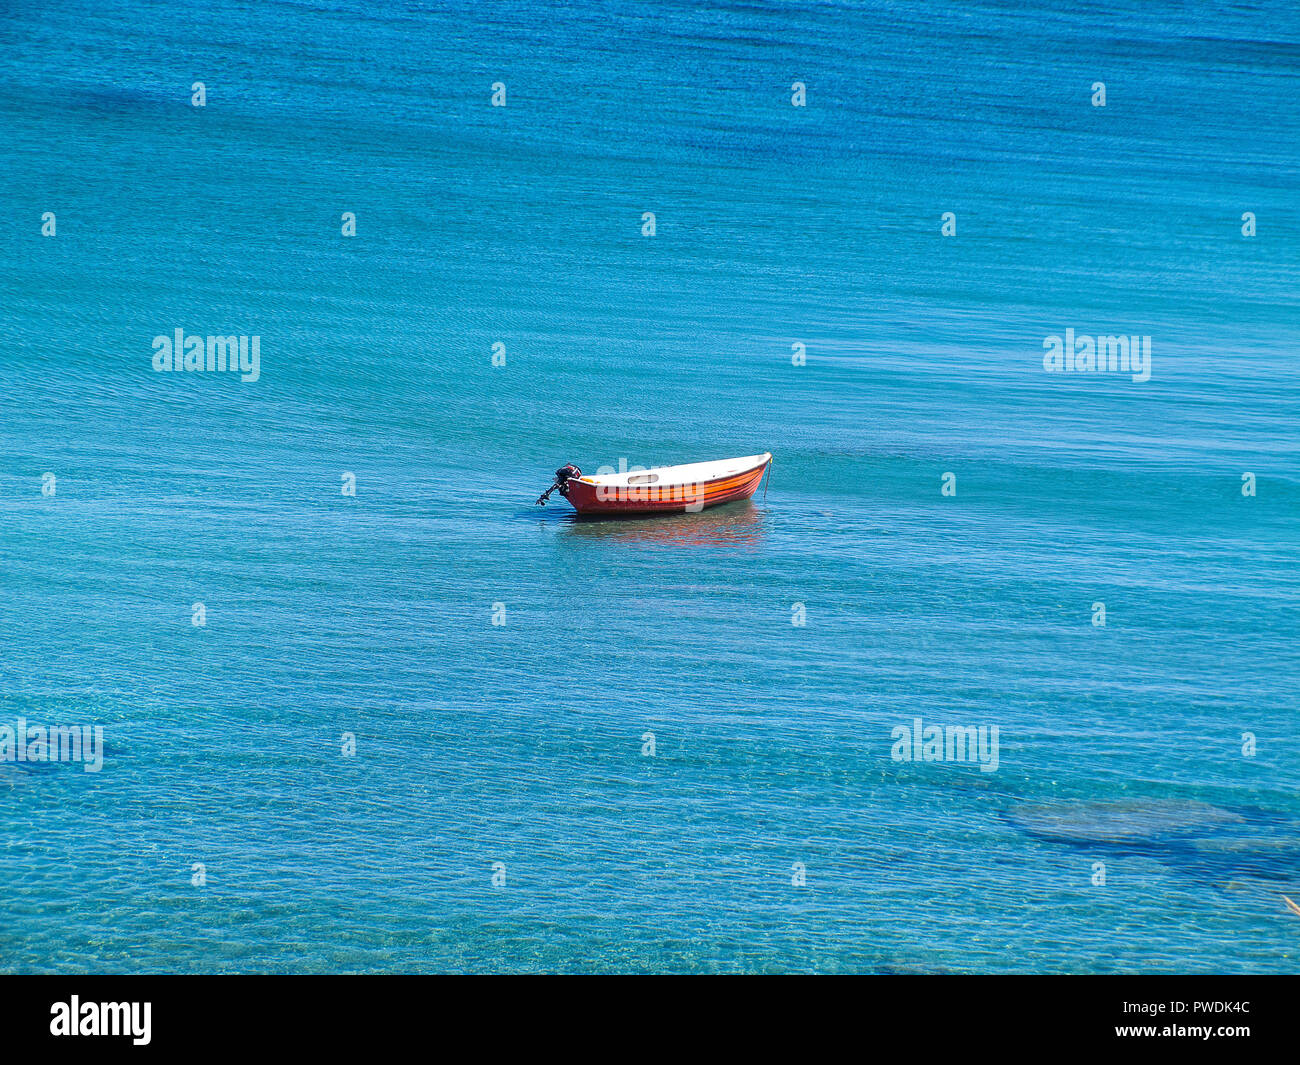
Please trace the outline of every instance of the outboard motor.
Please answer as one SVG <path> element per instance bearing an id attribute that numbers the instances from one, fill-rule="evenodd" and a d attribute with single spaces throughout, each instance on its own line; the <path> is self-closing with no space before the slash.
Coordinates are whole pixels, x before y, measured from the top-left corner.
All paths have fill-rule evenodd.
<path id="1" fill-rule="evenodd" d="M 537 499 L 537 504 L 545 506 L 550 495 L 558 489 L 562 496 L 567 497 L 566 482 L 572 478 L 579 478 L 582 474 L 580 468 L 570 464 L 562 467 L 556 471 L 556 482 Z"/>

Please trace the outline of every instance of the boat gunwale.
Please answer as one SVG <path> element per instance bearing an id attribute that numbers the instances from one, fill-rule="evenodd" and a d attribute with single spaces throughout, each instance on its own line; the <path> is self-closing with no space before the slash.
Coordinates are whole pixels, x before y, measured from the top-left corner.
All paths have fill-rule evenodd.
<path id="1" fill-rule="evenodd" d="M 634 477 L 643 477 L 652 473 L 658 475 L 653 485 L 661 490 L 672 487 L 691 485 L 705 486 L 730 479 L 746 476 L 772 463 L 772 454 L 766 452 L 755 455 L 693 463 L 628 470 L 618 473 L 595 475 L 584 475 L 573 480 L 600 488 L 621 488 L 634 489 L 645 486 L 640 483 L 633 483 L 630 479 Z M 724 467 L 709 475 L 701 476 L 696 474 L 682 475 L 678 471 L 711 467 Z M 750 461 L 749 465 L 732 467 L 725 464 Z"/>

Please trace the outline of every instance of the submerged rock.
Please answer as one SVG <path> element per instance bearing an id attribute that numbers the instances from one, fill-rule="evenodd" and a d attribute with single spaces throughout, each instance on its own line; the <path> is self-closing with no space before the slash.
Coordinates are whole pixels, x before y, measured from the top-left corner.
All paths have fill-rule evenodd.
<path id="1" fill-rule="evenodd" d="M 1231 811 L 1197 801 L 1153 800 L 1021 807 L 1012 812 L 1010 819 L 1017 827 L 1031 835 L 1070 843 L 1129 842 L 1200 832 L 1208 827 L 1245 822 L 1245 818 Z"/>
<path id="2" fill-rule="evenodd" d="M 1271 812 L 1246 808 L 1228 809 L 1197 801 L 1179 800 L 1131 800 L 1122 802 L 1024 806 L 1010 811 L 1007 819 L 1024 834 L 1049 842 L 1116 856 L 1142 856 L 1158 861 L 1179 873 L 1222 887 L 1241 881 L 1279 885 L 1300 885 L 1300 825 Z"/>

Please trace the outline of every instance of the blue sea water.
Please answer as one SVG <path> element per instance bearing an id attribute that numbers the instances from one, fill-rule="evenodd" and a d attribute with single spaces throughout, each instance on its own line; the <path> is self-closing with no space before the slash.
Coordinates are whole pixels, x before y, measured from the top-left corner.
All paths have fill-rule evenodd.
<path id="1" fill-rule="evenodd" d="M 1300 925 L 1281 897 L 1300 897 L 1300 466 L 1296 434 L 1300 395 L 1300 16 L 1293 5 L 799 3 L 115 3 L 9 7 L 0 18 L 0 322 L 0 724 L 102 724 L 105 765 L 0 763 L 0 970 L 25 972 L 622 971 L 1296 972 Z M 691 517 L 578 524 L 561 501 L 531 506 L 557 466 L 676 463 L 773 451 L 766 497 Z M 175 331 L 260 335 L 260 376 L 154 372 L 152 338 Z M 1043 339 L 1066 332 L 1151 336 L 1151 376 L 1045 373 Z M 894 728 L 924 723 L 999 727 L 998 767 L 894 759 Z"/>

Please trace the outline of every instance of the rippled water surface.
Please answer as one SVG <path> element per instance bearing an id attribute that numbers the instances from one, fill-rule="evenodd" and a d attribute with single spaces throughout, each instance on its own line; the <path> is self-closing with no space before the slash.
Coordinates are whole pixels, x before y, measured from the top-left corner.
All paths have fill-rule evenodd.
<path id="1" fill-rule="evenodd" d="M 0 762 L 0 968 L 9 971 L 1296 971 L 1300 929 L 1281 896 L 1300 897 L 1298 314 L 1300 263 L 1300 20 L 1290 4 L 1205 17 L 1160 5 L 919 5 L 600 3 L 429 6 L 342 1 L 320 4 L 65 3 L 0 19 L 0 194 L 0 724 L 102 724 L 104 768 Z M 773 452 L 767 497 L 694 516 L 578 523 L 561 500 L 531 506 L 557 466 L 674 463 Z M 151 340 L 175 331 L 260 335 L 260 377 L 153 371 Z M 1043 339 L 1065 332 L 1151 336 L 1152 377 L 1044 372 Z M 894 760 L 894 728 L 923 724 L 998 726 L 999 766 Z"/>

